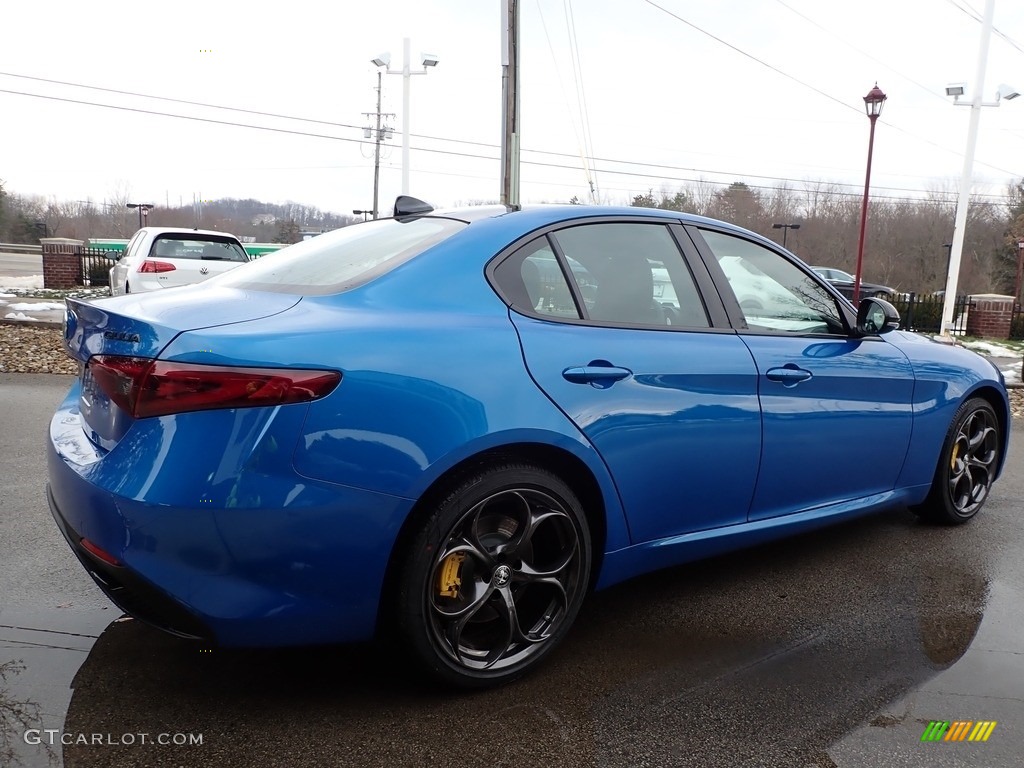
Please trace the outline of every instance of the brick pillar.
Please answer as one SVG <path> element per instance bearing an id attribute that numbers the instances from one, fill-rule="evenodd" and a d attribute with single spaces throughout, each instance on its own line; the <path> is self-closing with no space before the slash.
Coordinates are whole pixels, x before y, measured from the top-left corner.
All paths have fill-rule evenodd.
<path id="1" fill-rule="evenodd" d="M 64 289 L 77 287 L 83 285 L 82 260 L 81 255 L 83 247 L 83 241 L 69 238 L 41 238 L 44 288 Z"/>
<path id="2" fill-rule="evenodd" d="M 1015 301 L 1014 297 L 995 294 L 972 295 L 967 321 L 967 335 L 993 339 L 1009 339 L 1011 324 Z"/>

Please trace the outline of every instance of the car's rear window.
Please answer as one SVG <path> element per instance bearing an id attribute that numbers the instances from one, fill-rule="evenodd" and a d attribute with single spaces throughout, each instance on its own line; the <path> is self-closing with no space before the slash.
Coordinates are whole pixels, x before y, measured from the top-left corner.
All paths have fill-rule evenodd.
<path id="1" fill-rule="evenodd" d="M 426 217 L 409 220 L 386 219 L 353 225 L 327 233 L 268 254 L 244 267 L 214 278 L 217 284 L 247 289 L 318 295 L 340 292 L 360 285 L 391 270 L 468 226 L 465 222 L 440 217 Z"/>
<path id="2" fill-rule="evenodd" d="M 249 258 L 242 247 L 237 241 L 202 235 L 193 235 L 185 233 L 158 235 L 151 246 L 148 257 L 158 259 L 164 258 L 248 262 Z"/>

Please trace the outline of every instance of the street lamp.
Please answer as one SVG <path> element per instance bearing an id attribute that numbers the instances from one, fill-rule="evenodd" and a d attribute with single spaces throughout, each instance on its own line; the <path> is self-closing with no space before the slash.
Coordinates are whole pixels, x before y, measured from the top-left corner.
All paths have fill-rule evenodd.
<path id="1" fill-rule="evenodd" d="M 946 95 L 954 97 L 954 105 L 967 106 L 971 108 L 967 140 L 955 218 L 950 262 L 948 266 L 940 333 L 948 336 L 951 329 L 964 241 L 972 178 L 973 162 L 981 110 L 982 106 L 999 106 L 1003 99 L 1012 100 L 1020 95 L 1016 89 L 1004 84 L 998 86 L 995 102 L 984 102 L 981 97 L 985 76 L 988 46 L 993 26 L 994 0 L 986 0 L 979 46 L 979 53 L 975 81 L 976 93 L 969 102 L 959 100 L 966 93 L 966 84 L 958 83 L 947 86 Z"/>
<path id="2" fill-rule="evenodd" d="M 126 207 L 130 209 L 138 208 L 139 218 L 139 228 L 143 228 L 143 219 L 148 216 L 149 211 L 155 207 L 155 204 L 141 203 L 127 203 Z"/>
<path id="3" fill-rule="evenodd" d="M 423 75 L 428 72 L 428 68 L 437 66 L 440 58 L 431 54 L 421 54 L 422 71 L 410 71 L 410 38 L 403 38 L 403 64 L 401 70 L 391 70 L 390 65 L 390 54 L 386 52 L 372 59 L 372 63 L 379 68 L 384 68 L 388 75 L 401 75 L 403 79 L 402 172 L 402 181 L 401 190 L 403 195 L 409 194 L 409 151 L 410 121 L 409 117 L 410 107 L 410 78 L 414 75 Z"/>
<path id="4" fill-rule="evenodd" d="M 772 223 L 772 229 L 783 229 L 783 242 L 782 244 L 785 249 L 786 246 L 788 231 L 800 229 L 801 225 L 798 223 Z"/>
<path id="5" fill-rule="evenodd" d="M 1015 301 L 1021 302 L 1021 295 L 1022 275 L 1024 275 L 1024 239 L 1017 241 L 1018 256 L 1018 260 L 1014 294 Z"/>
<path id="6" fill-rule="evenodd" d="M 355 210 L 355 209 L 351 212 L 355 215 L 363 215 L 365 222 L 368 215 L 373 214 L 373 210 Z"/>
<path id="7" fill-rule="evenodd" d="M 860 290 L 864 247 L 868 206 L 875 126 L 887 97 L 878 86 L 877 82 L 864 98 L 866 112 L 870 122 L 869 146 L 868 150 L 865 186 L 862 204 L 855 276 L 853 291 L 853 304 L 858 305 Z"/>

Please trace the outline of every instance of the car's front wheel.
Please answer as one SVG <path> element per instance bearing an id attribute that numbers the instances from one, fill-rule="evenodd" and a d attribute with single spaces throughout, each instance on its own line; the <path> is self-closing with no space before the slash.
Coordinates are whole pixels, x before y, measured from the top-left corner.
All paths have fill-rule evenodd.
<path id="1" fill-rule="evenodd" d="M 508 682 L 524 674 L 545 658 L 564 636 L 577 615 L 587 590 L 591 564 L 591 542 L 583 511 L 571 489 L 557 476 L 538 467 L 515 463 L 489 467 L 458 483 L 419 527 L 399 576 L 397 623 L 401 635 L 421 667 L 444 682 L 466 688 L 477 688 Z"/>
<path id="2" fill-rule="evenodd" d="M 998 419 L 992 406 L 983 398 L 972 398 L 961 405 L 954 417 L 946 436 L 929 496 L 924 503 L 912 510 L 926 521 L 947 524 L 959 524 L 968 521 L 979 512 L 987 498 L 999 466 L 1003 442 Z"/>

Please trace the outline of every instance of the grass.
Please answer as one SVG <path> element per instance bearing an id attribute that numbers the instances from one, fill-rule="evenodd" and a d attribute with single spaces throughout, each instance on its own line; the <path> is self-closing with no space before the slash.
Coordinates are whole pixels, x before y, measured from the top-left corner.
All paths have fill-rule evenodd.
<path id="1" fill-rule="evenodd" d="M 991 344 L 1006 348 L 1012 352 L 1024 355 L 1024 340 L 991 339 L 987 338 L 965 336 L 957 340 L 965 346 L 975 342 Z"/>

